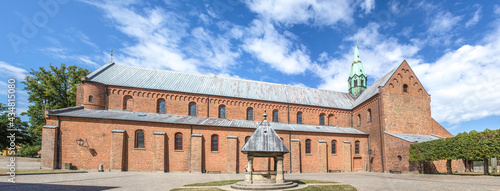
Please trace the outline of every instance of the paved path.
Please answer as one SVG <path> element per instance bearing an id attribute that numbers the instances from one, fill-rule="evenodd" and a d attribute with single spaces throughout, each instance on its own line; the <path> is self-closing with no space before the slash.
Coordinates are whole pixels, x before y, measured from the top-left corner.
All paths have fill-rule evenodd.
<path id="1" fill-rule="evenodd" d="M 18 175 L 16 178 L 17 184 L 7 182 L 7 176 L 0 176 L 0 190 L 105 190 L 109 189 L 120 190 L 167 190 L 187 184 L 220 180 L 240 179 L 244 179 L 244 174 L 200 174 L 180 173 L 176 172 L 170 173 L 144 172 L 91 172 L 87 173 L 65 174 L 37 175 Z M 495 190 L 500 191 L 500 177 L 484 176 L 463 176 L 441 175 L 399 174 L 376 173 L 362 172 L 352 172 L 350 173 L 315 173 L 293 174 L 285 174 L 285 178 L 292 179 L 310 179 L 332 181 L 339 182 L 343 184 L 349 184 L 361 191 L 368 190 L 436 190 L 440 191 L 453 190 Z"/>

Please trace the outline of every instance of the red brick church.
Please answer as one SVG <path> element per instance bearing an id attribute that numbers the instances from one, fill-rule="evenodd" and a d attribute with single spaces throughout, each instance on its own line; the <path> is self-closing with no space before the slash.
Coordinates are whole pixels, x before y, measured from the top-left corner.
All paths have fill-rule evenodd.
<path id="1" fill-rule="evenodd" d="M 224 77 L 127 66 L 108 63 L 82 79 L 82 83 L 77 86 L 77 106 L 45 112 L 46 124 L 43 128 L 42 149 L 42 167 L 55 169 L 62 168 L 68 163 L 75 169 L 98 169 L 102 163 L 104 170 L 141 171 L 165 171 L 241 173 L 247 163 L 247 156 L 240 151 L 262 119 L 265 109 L 271 125 L 291 152 L 284 155 L 284 171 L 290 173 L 313 172 L 356 171 L 406 172 L 419 170 L 419 165 L 409 162 L 409 146 L 413 143 L 453 136 L 431 117 L 430 96 L 410 67 L 405 61 L 369 86 L 356 46 L 348 82 L 349 86 L 348 93 Z M 272 170 L 274 162 L 272 158 L 259 158 L 254 161 L 254 170 Z M 426 163 L 426 168 L 433 168 L 439 171 L 446 171 L 445 162 Z M 461 163 L 454 161 L 455 170 Z"/>

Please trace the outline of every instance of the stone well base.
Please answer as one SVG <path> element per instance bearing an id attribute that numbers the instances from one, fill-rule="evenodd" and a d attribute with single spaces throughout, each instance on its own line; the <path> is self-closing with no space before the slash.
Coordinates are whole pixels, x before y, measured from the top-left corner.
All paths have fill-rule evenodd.
<path id="1" fill-rule="evenodd" d="M 283 183 L 258 183 L 250 184 L 243 181 L 242 182 L 238 182 L 230 186 L 234 189 L 249 190 L 271 190 L 286 189 L 296 187 L 298 184 L 291 181 L 287 181 Z"/>

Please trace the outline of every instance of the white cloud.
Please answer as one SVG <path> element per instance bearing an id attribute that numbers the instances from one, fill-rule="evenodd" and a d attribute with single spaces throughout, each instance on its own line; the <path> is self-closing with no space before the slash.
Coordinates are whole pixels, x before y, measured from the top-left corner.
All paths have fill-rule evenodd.
<path id="1" fill-rule="evenodd" d="M 353 6 L 349 4 L 349 1 L 345 0 L 330 1 L 312 0 L 247 0 L 246 3 L 251 10 L 259 14 L 265 19 L 274 21 L 285 24 L 311 24 L 323 26 L 328 26 L 337 24 L 338 22 L 351 23 L 353 22 L 352 16 L 353 12 Z"/>
<path id="2" fill-rule="evenodd" d="M 366 0 L 362 2 L 361 5 L 362 10 L 366 11 L 365 12 L 365 14 L 369 14 L 373 8 L 374 10 L 375 8 L 375 0 Z"/>
<path id="3" fill-rule="evenodd" d="M 379 33 L 380 25 L 376 23 L 369 23 L 366 27 L 358 30 L 358 32 L 346 38 L 348 42 L 358 41 L 360 55 L 364 68 L 366 74 L 371 78 L 377 79 L 384 75 L 399 64 L 405 59 L 409 61 L 418 60 L 415 56 L 421 48 L 417 45 L 413 44 L 400 44 L 396 38 L 386 36 Z M 322 65 L 314 65 L 314 72 L 323 79 L 324 82 L 317 87 L 321 89 L 326 89 L 344 92 L 348 91 L 347 81 L 353 56 L 353 44 L 349 43 L 348 48 L 341 49 L 344 53 L 340 58 L 332 59 Z"/>
<path id="4" fill-rule="evenodd" d="M 432 34 L 436 34 L 438 35 L 446 33 L 453 29 L 458 23 L 462 18 L 459 16 L 455 16 L 451 13 L 447 11 L 441 11 L 443 12 L 439 12 L 435 15 L 429 21 L 429 25 L 428 32 Z"/>
<path id="5" fill-rule="evenodd" d="M 27 71 L 24 69 L 17 67 L 5 62 L 1 61 L 0 62 L 0 71 L 3 71 L 1 75 L 0 76 L 8 78 L 12 78 L 11 77 L 15 78 L 15 80 L 19 81 L 24 80 L 25 76 L 26 78 Z M 2 86 L 5 87 L 7 86 Z"/>
<path id="6" fill-rule="evenodd" d="M 55 47 L 46 47 L 40 50 L 40 51 L 44 52 L 49 55 L 55 58 L 60 59 L 61 62 L 72 61 L 81 62 L 79 63 L 85 64 L 96 68 L 100 66 L 102 65 L 97 63 L 92 60 L 94 59 L 98 59 L 86 55 L 82 55 L 70 54 L 68 50 L 63 48 Z"/>
<path id="7" fill-rule="evenodd" d="M 479 5 L 478 8 L 474 13 L 473 17 L 466 22 L 465 27 L 469 27 L 475 25 L 479 20 L 481 16 L 480 17 L 481 11 L 482 8 Z"/>
<path id="8" fill-rule="evenodd" d="M 294 42 L 287 38 L 294 35 L 284 32 L 288 35 L 281 35 L 272 24 L 268 22 L 260 20 L 254 20 L 248 30 L 250 35 L 244 39 L 243 49 L 255 56 L 259 60 L 268 64 L 273 68 L 285 74 L 297 74 L 305 72 L 309 67 L 311 62 L 304 45 L 294 45 Z"/>
<path id="9" fill-rule="evenodd" d="M 205 28 L 198 27 L 189 32 L 190 28 L 186 18 L 176 12 L 168 11 L 157 6 L 141 8 L 135 5 L 136 2 L 110 2 L 104 3 L 89 1 L 88 3 L 104 10 L 105 15 L 118 30 L 135 40 L 135 42 L 127 42 L 123 48 L 119 49 L 114 60 L 116 63 L 138 66 L 188 72 L 199 72 L 204 68 L 210 68 L 220 70 L 224 70 L 228 67 L 236 63 L 235 58 L 239 57 L 239 50 L 233 49 L 230 41 L 231 33 L 216 36 Z M 211 24 L 209 16 L 198 14 L 200 20 L 206 24 Z"/>

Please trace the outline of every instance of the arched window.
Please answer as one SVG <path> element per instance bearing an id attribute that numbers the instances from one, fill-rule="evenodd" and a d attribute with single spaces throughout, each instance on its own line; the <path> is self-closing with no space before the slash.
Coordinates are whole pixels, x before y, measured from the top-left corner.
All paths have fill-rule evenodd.
<path id="1" fill-rule="evenodd" d="M 137 130 L 135 133 L 135 148 L 144 148 L 144 132 L 141 130 Z"/>
<path id="2" fill-rule="evenodd" d="M 297 124 L 302 124 L 303 123 L 302 120 L 302 112 L 298 112 L 297 115 Z"/>
<path id="3" fill-rule="evenodd" d="M 273 122 L 279 122 L 278 117 L 279 117 L 278 114 L 278 110 L 274 110 L 273 113 Z"/>
<path id="4" fill-rule="evenodd" d="M 354 84 L 353 87 L 357 87 L 358 86 L 357 81 L 358 80 L 354 80 Z"/>
<path id="5" fill-rule="evenodd" d="M 166 103 L 164 99 L 159 99 L 157 105 L 157 112 L 160 113 L 165 113 L 166 111 L 165 103 Z"/>
<path id="6" fill-rule="evenodd" d="M 359 154 L 360 144 L 359 146 L 360 142 L 358 141 L 356 141 L 355 144 L 355 154 Z"/>
<path id="7" fill-rule="evenodd" d="M 408 86 L 409 85 L 405 84 L 403 86 L 403 92 L 408 92 Z"/>
<path id="8" fill-rule="evenodd" d="M 211 151 L 218 151 L 219 140 L 218 137 L 219 139 L 218 135 L 215 135 L 215 134 L 211 136 Z"/>
<path id="9" fill-rule="evenodd" d="M 371 109 L 368 109 L 368 120 L 369 122 L 372 121 L 372 116 Z"/>
<path id="10" fill-rule="evenodd" d="M 362 115 L 358 114 L 358 126 L 361 126 L 361 116 Z"/>
<path id="11" fill-rule="evenodd" d="M 183 144 L 182 146 L 183 139 L 182 141 L 183 137 L 182 139 L 182 133 L 176 133 L 175 136 L 175 150 L 182 150 Z"/>
<path id="12" fill-rule="evenodd" d="M 248 108 L 247 111 L 247 120 L 253 120 L 253 108 Z"/>
<path id="13" fill-rule="evenodd" d="M 123 110 L 132 111 L 133 109 L 134 103 L 133 99 L 130 95 L 126 95 L 124 98 L 123 105 Z"/>
<path id="14" fill-rule="evenodd" d="M 320 122 L 319 121 L 320 125 L 325 125 L 325 114 L 320 114 L 319 120 Z"/>
<path id="15" fill-rule="evenodd" d="M 337 141 L 336 140 L 332 140 L 331 145 L 331 154 L 336 154 L 336 147 L 337 143 L 336 145 Z"/>
<path id="16" fill-rule="evenodd" d="M 250 137 L 251 136 L 246 136 L 245 139 L 245 143 L 247 143 Z"/>
<path id="17" fill-rule="evenodd" d="M 364 81 L 365 80 L 361 79 L 361 85 L 359 86 L 364 86 Z"/>
<path id="18" fill-rule="evenodd" d="M 89 102 L 93 102 L 93 96 L 89 96 Z"/>
<path id="19" fill-rule="evenodd" d="M 397 157 L 400 162 L 402 160 L 402 156 L 400 155 L 397 156 Z"/>
<path id="20" fill-rule="evenodd" d="M 219 108 L 219 118 L 226 118 L 226 107 L 224 105 L 220 105 Z"/>
<path id="21" fill-rule="evenodd" d="M 307 139 L 305 143 L 305 150 L 306 154 L 311 154 L 311 140 L 309 139 Z"/>
<path id="22" fill-rule="evenodd" d="M 193 102 L 189 104 L 189 115 L 194 116 L 196 116 L 196 103 Z"/>

